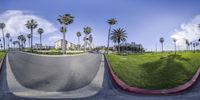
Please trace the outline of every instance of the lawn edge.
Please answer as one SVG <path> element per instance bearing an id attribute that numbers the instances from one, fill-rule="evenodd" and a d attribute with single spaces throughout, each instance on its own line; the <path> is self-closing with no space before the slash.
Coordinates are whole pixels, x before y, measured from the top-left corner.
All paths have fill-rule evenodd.
<path id="1" fill-rule="evenodd" d="M 153 90 L 144 89 L 136 87 L 132 87 L 123 82 L 114 72 L 110 63 L 105 54 L 104 53 L 104 57 L 106 61 L 109 68 L 107 69 L 109 69 L 109 73 L 111 76 L 112 80 L 114 80 L 114 81 L 119 88 L 127 92 L 134 93 L 142 94 L 153 95 L 158 95 L 173 94 L 179 93 L 184 91 L 192 87 L 199 77 L 200 75 L 200 66 L 198 69 L 192 78 L 192 79 L 189 80 L 189 81 L 182 85 L 172 88 L 167 89 Z"/>
<path id="2" fill-rule="evenodd" d="M 0 63 L 0 72 L 1 74 L 3 64 L 6 56 L 7 54 L 6 52 L 2 59 Z"/>
<path id="3" fill-rule="evenodd" d="M 62 57 L 75 56 L 80 56 L 90 54 L 88 53 L 76 54 L 72 54 L 58 55 L 54 55 L 42 54 L 38 54 L 29 52 L 19 51 L 15 51 L 13 52 L 18 52 L 27 54 L 37 56 L 50 57 Z"/>

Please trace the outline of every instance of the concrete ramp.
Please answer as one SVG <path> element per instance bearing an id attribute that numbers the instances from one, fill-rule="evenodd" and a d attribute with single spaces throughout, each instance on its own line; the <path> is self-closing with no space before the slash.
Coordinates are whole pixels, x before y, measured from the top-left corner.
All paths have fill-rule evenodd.
<path id="1" fill-rule="evenodd" d="M 13 93 L 18 96 L 36 98 L 80 98 L 95 95 L 101 89 L 103 81 L 104 69 L 104 62 L 101 54 L 90 54 L 75 56 L 42 56 L 30 54 L 19 52 L 12 52 L 7 55 L 5 64 L 6 66 L 7 78 L 9 90 Z"/>

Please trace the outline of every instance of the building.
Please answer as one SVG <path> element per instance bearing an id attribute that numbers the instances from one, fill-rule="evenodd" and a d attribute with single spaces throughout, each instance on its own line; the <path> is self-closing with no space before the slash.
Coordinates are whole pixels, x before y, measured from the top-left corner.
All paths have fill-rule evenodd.
<path id="1" fill-rule="evenodd" d="M 39 48 L 44 49 L 54 49 L 55 47 L 54 46 L 42 45 L 38 43 L 37 42 L 34 46 L 33 44 L 33 48 L 36 49 L 41 49 Z"/>
<path id="2" fill-rule="evenodd" d="M 77 45 L 71 42 L 65 40 L 66 44 L 66 49 L 69 50 L 73 50 L 77 49 Z M 62 48 L 62 44 L 63 42 L 61 38 L 60 40 L 56 41 L 55 44 L 55 49 L 61 49 Z"/>
<path id="3" fill-rule="evenodd" d="M 40 49 L 41 45 L 42 44 L 37 43 L 36 42 L 34 46 L 33 44 L 33 48 L 36 49 Z"/>

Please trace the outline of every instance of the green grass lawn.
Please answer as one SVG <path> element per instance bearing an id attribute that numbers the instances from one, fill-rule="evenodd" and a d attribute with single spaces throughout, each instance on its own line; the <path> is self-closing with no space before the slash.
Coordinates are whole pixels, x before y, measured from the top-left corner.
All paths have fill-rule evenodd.
<path id="1" fill-rule="evenodd" d="M 133 86 L 141 88 L 150 89 L 157 89 L 172 88 L 185 83 L 190 80 L 197 70 L 200 65 L 200 53 L 184 52 L 180 53 L 180 52 L 176 55 L 173 54 L 175 53 L 168 54 L 170 53 L 159 53 L 153 54 L 149 53 L 147 54 L 122 56 L 115 54 L 111 54 L 107 55 L 107 57 L 112 66 L 113 70 L 117 76 L 127 84 L 130 86 Z"/>
<path id="2" fill-rule="evenodd" d="M 1 61 L 5 54 L 5 52 L 0 52 L 0 61 Z"/>

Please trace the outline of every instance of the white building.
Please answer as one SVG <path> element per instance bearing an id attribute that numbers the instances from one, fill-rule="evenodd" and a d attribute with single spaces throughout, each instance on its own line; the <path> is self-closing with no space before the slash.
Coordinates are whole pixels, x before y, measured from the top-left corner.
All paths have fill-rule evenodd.
<path id="1" fill-rule="evenodd" d="M 54 46 L 42 45 L 38 43 L 37 42 L 34 46 L 33 44 L 33 48 L 36 49 L 41 49 L 39 48 L 44 49 L 51 49 L 56 48 Z"/>
<path id="2" fill-rule="evenodd" d="M 65 40 L 66 44 L 66 49 L 69 50 L 73 50 L 77 49 L 77 45 L 71 42 Z M 60 40 L 56 41 L 55 44 L 55 49 L 61 49 L 62 47 L 63 42 L 61 38 Z"/>

